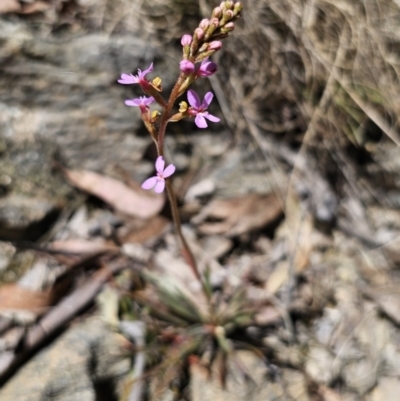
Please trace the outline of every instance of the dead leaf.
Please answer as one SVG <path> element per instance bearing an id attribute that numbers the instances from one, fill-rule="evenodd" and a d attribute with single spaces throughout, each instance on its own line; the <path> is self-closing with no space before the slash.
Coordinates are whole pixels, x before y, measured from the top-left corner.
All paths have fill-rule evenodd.
<path id="1" fill-rule="evenodd" d="M 0 289 L 0 310 L 38 310 L 49 307 L 54 302 L 54 294 L 52 289 L 40 292 L 38 291 L 32 291 L 15 284 L 5 284 Z"/>
<path id="2" fill-rule="evenodd" d="M 46 11 L 52 7 L 51 3 L 47 3 L 42 1 L 35 1 L 34 3 L 28 4 L 23 5 L 21 12 L 21 14 L 31 14 Z"/>
<path id="3" fill-rule="evenodd" d="M 117 210 L 123 213 L 145 219 L 155 216 L 161 211 L 165 201 L 165 197 L 161 195 L 154 195 L 141 190 L 136 191 L 116 179 L 98 174 L 94 172 L 83 170 L 64 170 L 64 173 L 74 186 L 80 189 L 96 196 L 103 200 Z"/>
<path id="4" fill-rule="evenodd" d="M 224 200 L 218 199 L 211 202 L 205 207 L 199 215 L 195 216 L 192 220 L 193 224 L 200 224 L 198 228 L 199 232 L 206 235 L 219 234 L 224 234 L 230 236 L 236 236 L 253 231 L 253 230 L 260 229 L 277 220 L 282 214 L 282 208 L 278 200 L 275 195 L 267 195 L 252 194 L 237 198 Z M 216 222 L 204 222 L 208 219 L 213 220 L 221 220 Z"/>
<path id="5" fill-rule="evenodd" d="M 17 0 L 1 0 L 0 3 L 0 14 L 4 14 L 9 13 L 18 12 L 21 10 L 21 6 Z"/>
<path id="6" fill-rule="evenodd" d="M 49 246 L 50 249 L 60 251 L 71 253 L 85 254 L 90 253 L 97 253 L 109 251 L 117 251 L 119 248 L 111 242 L 101 241 L 94 241 L 78 239 L 71 239 L 67 240 L 61 241 L 56 241 L 52 242 Z"/>
<path id="7" fill-rule="evenodd" d="M 276 267 L 269 277 L 266 283 L 265 288 L 268 292 L 273 294 L 277 293 L 280 288 L 288 281 L 289 277 L 289 265 L 287 261 L 283 261 L 278 263 Z"/>
<path id="8" fill-rule="evenodd" d="M 165 231 L 169 225 L 169 221 L 165 217 L 159 216 L 155 216 L 147 221 L 141 221 L 139 226 L 133 227 L 129 232 L 124 234 L 119 240 L 123 243 L 138 243 L 142 244 L 147 243 L 151 241 L 157 240 Z"/>

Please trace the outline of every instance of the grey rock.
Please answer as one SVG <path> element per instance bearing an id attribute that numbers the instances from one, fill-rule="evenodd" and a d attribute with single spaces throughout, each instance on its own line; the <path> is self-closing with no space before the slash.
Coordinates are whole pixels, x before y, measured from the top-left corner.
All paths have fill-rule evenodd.
<path id="1" fill-rule="evenodd" d="M 48 223 L 52 221 L 57 213 L 55 205 L 45 199 L 31 198 L 14 195 L 0 200 L 0 238 L 8 240 L 31 239 L 39 238 L 45 231 Z"/>
<path id="2" fill-rule="evenodd" d="M 96 401 L 113 399 L 121 378 L 131 369 L 129 360 L 121 356 L 123 342 L 122 337 L 111 330 L 98 318 L 91 318 L 73 327 L 49 346 L 41 351 L 22 367 L 15 376 L 10 379 L 0 391 L 0 401 L 16 400 L 21 401 Z"/>

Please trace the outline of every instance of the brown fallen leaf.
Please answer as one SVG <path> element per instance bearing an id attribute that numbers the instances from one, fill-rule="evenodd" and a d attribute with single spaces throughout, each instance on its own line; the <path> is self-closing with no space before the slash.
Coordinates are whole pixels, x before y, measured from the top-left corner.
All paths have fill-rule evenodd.
<path id="1" fill-rule="evenodd" d="M 83 170 L 70 170 L 64 169 L 64 173 L 74 186 L 98 197 L 117 210 L 128 215 L 134 216 L 145 219 L 155 216 L 161 211 L 165 201 L 165 197 L 161 195 L 157 195 L 140 190 L 136 191 L 116 179 L 98 174 L 94 172 Z"/>
<path id="2" fill-rule="evenodd" d="M 55 241 L 50 244 L 49 247 L 52 250 L 60 251 L 64 252 L 82 254 L 106 252 L 107 251 L 118 251 L 118 247 L 112 243 L 104 241 L 94 241 L 78 239 L 68 239 L 70 240 L 59 241 Z"/>
<path id="3" fill-rule="evenodd" d="M 152 242 L 156 240 L 165 232 L 168 227 L 170 223 L 165 217 L 161 216 L 156 216 L 146 221 L 141 221 L 141 224 L 136 224 L 126 232 L 119 236 L 119 240 L 123 243 L 137 243 L 142 244 Z"/>
<path id="4" fill-rule="evenodd" d="M 28 4 L 23 5 L 20 13 L 23 14 L 30 14 L 37 13 L 49 10 L 53 6 L 49 3 L 48 3 L 41 1 L 35 1 L 35 2 Z"/>
<path id="5" fill-rule="evenodd" d="M 260 229 L 277 220 L 282 214 L 282 208 L 276 196 L 271 194 L 267 195 L 251 194 L 239 198 L 229 199 L 218 199 L 211 202 L 196 216 L 191 220 L 195 224 L 199 224 L 198 228 L 199 232 L 206 235 L 219 234 L 224 234 L 228 236 L 236 236 L 253 231 L 253 230 Z M 213 220 L 221 220 L 216 222 L 204 222 L 208 219 Z"/>
<path id="6" fill-rule="evenodd" d="M 0 3 L 0 14 L 4 14 L 8 13 L 19 12 L 21 9 L 21 7 L 20 3 L 16 0 L 1 0 Z"/>
<path id="7" fill-rule="evenodd" d="M 48 307 L 54 302 L 54 291 L 51 289 L 41 292 L 37 291 L 32 291 L 17 284 L 5 284 L 0 289 L 0 310 L 21 310 L 38 311 Z"/>

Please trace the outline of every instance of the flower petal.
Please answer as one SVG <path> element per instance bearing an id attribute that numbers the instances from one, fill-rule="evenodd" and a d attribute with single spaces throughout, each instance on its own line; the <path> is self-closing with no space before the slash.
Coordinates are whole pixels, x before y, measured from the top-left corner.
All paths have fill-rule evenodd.
<path id="1" fill-rule="evenodd" d="M 191 107 L 197 109 L 201 107 L 201 102 L 199 97 L 195 91 L 191 89 L 187 92 L 188 101 Z"/>
<path id="2" fill-rule="evenodd" d="M 200 128 L 206 128 L 208 126 L 206 121 L 203 115 L 203 113 L 200 113 L 196 116 L 195 121 L 196 125 Z"/>
<path id="3" fill-rule="evenodd" d="M 128 100 L 125 100 L 125 104 L 128 106 L 136 106 L 136 107 L 140 105 L 140 99 L 132 99 Z"/>
<path id="4" fill-rule="evenodd" d="M 147 69 L 140 73 L 140 78 L 142 78 L 146 76 L 146 74 L 153 71 L 153 63 L 151 63 L 149 67 Z"/>
<path id="5" fill-rule="evenodd" d="M 156 185 L 154 190 L 155 190 L 156 193 L 160 193 L 164 191 L 165 185 L 165 180 L 163 179 L 158 178 Z"/>
<path id="6" fill-rule="evenodd" d="M 141 187 L 146 190 L 148 190 L 152 188 L 157 184 L 158 178 L 159 177 L 154 176 L 144 181 Z"/>
<path id="7" fill-rule="evenodd" d="M 119 83 L 124 84 L 133 84 L 138 83 L 138 79 L 134 76 L 131 74 L 122 74 L 120 79 L 118 81 Z"/>
<path id="8" fill-rule="evenodd" d="M 205 116 L 204 117 L 213 122 L 220 122 L 220 119 L 219 118 L 208 113 L 203 115 Z"/>
<path id="9" fill-rule="evenodd" d="M 143 104 L 147 106 L 154 102 L 155 101 L 154 97 L 144 97 L 143 100 Z"/>
<path id="10" fill-rule="evenodd" d="M 155 164 L 156 171 L 160 174 L 163 174 L 165 163 L 163 156 L 159 156 L 156 161 Z"/>
<path id="11" fill-rule="evenodd" d="M 214 96 L 212 92 L 208 92 L 204 97 L 202 105 L 202 108 L 205 109 L 209 106 L 212 101 L 212 100 Z"/>
<path id="12" fill-rule="evenodd" d="M 176 168 L 173 164 L 171 164 L 167 166 L 164 171 L 162 175 L 163 175 L 164 178 L 166 178 L 170 176 L 175 172 Z"/>

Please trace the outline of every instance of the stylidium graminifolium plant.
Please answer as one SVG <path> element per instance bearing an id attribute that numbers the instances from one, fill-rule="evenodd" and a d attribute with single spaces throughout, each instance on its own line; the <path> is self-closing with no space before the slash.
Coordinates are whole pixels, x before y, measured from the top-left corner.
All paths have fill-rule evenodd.
<path id="1" fill-rule="evenodd" d="M 207 128 L 207 120 L 216 123 L 221 120 L 207 111 L 214 95 L 210 92 L 206 93 L 202 101 L 197 93 L 188 87 L 198 79 L 211 76 L 217 72 L 218 68 L 217 64 L 210 60 L 211 56 L 222 48 L 222 39 L 226 38 L 235 27 L 234 22 L 241 17 L 242 3 L 228 0 L 213 9 L 211 19 L 203 19 L 192 35 L 186 34 L 181 37 L 182 53 L 182 59 L 179 64 L 180 74 L 168 98 L 163 97 L 161 82 L 161 78 L 157 77 L 150 81 L 147 77 L 153 70 L 153 63 L 143 71 L 139 69 L 137 75 L 123 73 L 118 81 L 121 84 L 138 84 L 147 96 L 126 100 L 125 105 L 139 107 L 144 124 L 156 146 L 158 156 L 155 163 L 156 175 L 144 181 L 142 188 L 148 190 L 154 188 L 155 192 L 160 193 L 167 190 L 175 225 L 185 251 L 185 254 L 197 277 L 200 278 L 190 250 L 182 234 L 176 199 L 169 178 L 175 171 L 175 167 L 172 163 L 165 168 L 164 153 L 164 139 L 167 125 L 171 122 L 177 122 L 185 118 L 193 118 L 198 128 Z M 172 111 L 177 99 L 187 91 L 187 102 L 180 101 L 178 113 Z M 161 106 L 162 111 L 151 111 L 149 106 L 155 102 Z"/>

